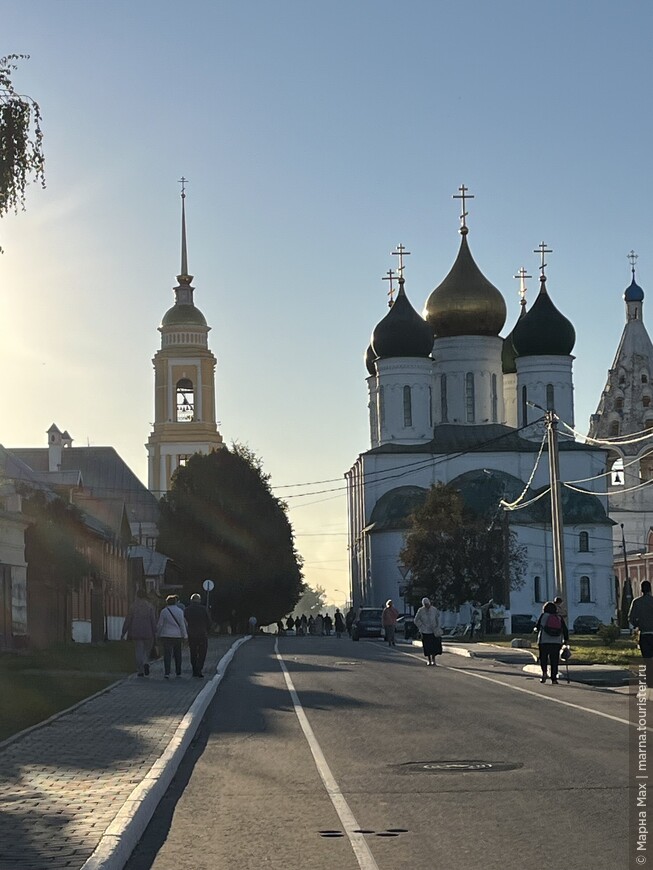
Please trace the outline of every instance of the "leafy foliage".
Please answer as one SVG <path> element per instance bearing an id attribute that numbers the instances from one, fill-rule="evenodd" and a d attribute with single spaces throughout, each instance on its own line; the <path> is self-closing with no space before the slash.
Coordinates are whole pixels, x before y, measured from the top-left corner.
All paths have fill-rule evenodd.
<path id="1" fill-rule="evenodd" d="M 612 646 L 621 636 L 621 631 L 619 625 L 611 623 L 609 624 L 602 624 L 599 626 L 597 634 L 602 639 L 606 646 Z"/>
<path id="2" fill-rule="evenodd" d="M 502 590 L 505 586 L 506 557 L 508 561 L 508 582 L 510 589 L 521 588 L 525 566 L 525 549 L 517 545 L 515 533 L 503 529 L 488 516 L 476 514 L 465 505 L 459 492 L 449 485 L 437 483 L 430 489 L 424 502 L 411 516 L 411 527 L 400 555 L 401 561 L 410 571 L 409 597 L 414 605 L 423 596 L 428 595 L 440 609 L 456 609 L 466 601 L 485 601 L 492 597 L 500 604 Z M 504 552 L 507 543 L 507 557 Z"/>
<path id="3" fill-rule="evenodd" d="M 302 588 L 302 594 L 294 609 L 293 614 L 295 616 L 307 615 L 321 613 L 326 607 L 326 590 L 319 585 L 314 589 L 305 583 Z"/>
<path id="4" fill-rule="evenodd" d="M 27 55 L 11 55 L 0 58 L 0 218 L 12 209 L 15 213 L 19 207 L 24 209 L 26 188 L 31 176 L 45 188 L 44 159 L 42 144 L 41 113 L 38 103 L 30 97 L 17 93 L 12 82 L 12 74 L 17 68 L 16 61 L 27 59 Z"/>
<path id="5" fill-rule="evenodd" d="M 206 455 L 196 454 L 174 474 L 171 489 L 161 500 L 159 550 L 177 561 L 181 569 L 185 595 L 199 590 L 204 579 L 214 579 L 215 588 L 211 595 L 215 619 L 243 626 L 251 614 L 256 615 L 259 626 L 275 622 L 292 610 L 302 592 L 301 558 L 295 548 L 293 532 L 287 516 L 285 504 L 272 494 L 268 474 L 263 473 L 261 460 L 243 445 L 233 445 L 231 450 L 225 448 Z"/>
<path id="6" fill-rule="evenodd" d="M 29 582 L 38 585 L 44 583 L 61 588 L 77 588 L 85 576 L 92 572 L 92 566 L 86 557 L 77 549 L 77 545 L 82 541 L 85 533 L 85 526 L 79 509 L 59 498 L 49 499 L 43 491 L 36 491 L 23 498 L 23 512 L 33 522 L 25 532 L 26 552 L 26 560 L 28 564 Z"/>

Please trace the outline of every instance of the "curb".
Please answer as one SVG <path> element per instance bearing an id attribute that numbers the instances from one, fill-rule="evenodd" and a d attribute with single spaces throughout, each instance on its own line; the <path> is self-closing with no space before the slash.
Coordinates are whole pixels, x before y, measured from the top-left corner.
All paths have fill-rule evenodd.
<path id="1" fill-rule="evenodd" d="M 104 832 L 95 850 L 83 865 L 81 870 L 122 870 L 144 832 L 175 774 L 188 747 L 192 740 L 207 709 L 214 696 L 237 649 L 248 640 L 249 635 L 236 640 L 217 664 L 216 674 L 197 696 L 182 719 L 166 749 L 125 801 L 116 816 Z"/>

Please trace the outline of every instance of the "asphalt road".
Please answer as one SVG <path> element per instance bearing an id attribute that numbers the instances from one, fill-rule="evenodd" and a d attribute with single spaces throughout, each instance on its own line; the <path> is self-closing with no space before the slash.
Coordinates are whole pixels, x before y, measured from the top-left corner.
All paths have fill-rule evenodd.
<path id="1" fill-rule="evenodd" d="M 521 870 L 525 867 L 563 867 L 567 870 L 620 870 L 628 867 L 628 748 L 630 735 L 626 696 L 575 685 L 544 686 L 513 666 L 444 654 L 437 669 L 426 667 L 417 647 L 388 648 L 379 642 L 308 638 L 280 638 L 276 655 L 276 638 L 257 638 L 239 650 L 178 773 L 127 866 L 127 870 L 254 870 L 260 868 L 341 868 L 345 870 Z M 293 699 L 280 659 L 297 694 Z"/>

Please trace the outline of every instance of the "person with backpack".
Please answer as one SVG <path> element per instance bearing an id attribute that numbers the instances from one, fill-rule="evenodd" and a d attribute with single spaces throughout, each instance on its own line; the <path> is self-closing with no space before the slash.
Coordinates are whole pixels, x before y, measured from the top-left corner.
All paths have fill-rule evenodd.
<path id="1" fill-rule="evenodd" d="M 558 674 L 560 654 L 563 643 L 567 644 L 569 639 L 568 630 L 564 619 L 558 612 L 558 608 L 554 602 L 548 601 L 543 606 L 541 613 L 534 630 L 538 632 L 537 640 L 539 651 L 539 661 L 542 672 L 541 683 L 546 683 L 549 665 L 552 684 L 558 684 Z"/>

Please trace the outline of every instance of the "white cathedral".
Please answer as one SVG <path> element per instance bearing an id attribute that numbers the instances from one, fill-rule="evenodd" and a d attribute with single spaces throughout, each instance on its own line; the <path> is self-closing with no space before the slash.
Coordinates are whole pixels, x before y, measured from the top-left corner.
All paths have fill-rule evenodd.
<path id="1" fill-rule="evenodd" d="M 613 521 L 608 515 L 609 463 L 617 459 L 599 444 L 579 443 L 574 437 L 573 352 L 575 328 L 553 303 L 548 291 L 542 242 L 539 295 L 527 311 L 523 296 L 520 316 L 507 337 L 501 337 L 507 315 L 504 297 L 480 271 L 469 249 L 464 200 L 466 188 L 462 187 L 461 244 L 451 271 L 427 298 L 421 317 L 406 296 L 402 250 L 400 245 L 399 291 L 386 316 L 374 327 L 365 359 L 368 377 L 370 444 L 347 473 L 350 580 L 354 605 L 382 605 L 389 597 L 401 605 L 407 574 L 399 559 L 411 513 L 436 481 L 454 485 L 469 505 L 486 508 L 503 500 L 516 506 L 505 514 L 519 545 L 525 548 L 526 566 L 521 589 L 496 588 L 495 601 L 504 607 L 506 631 L 512 628 L 511 618 L 538 615 L 544 602 L 556 594 L 552 538 L 548 458 L 544 439 L 543 409 L 553 410 L 559 419 L 559 455 L 568 623 L 578 616 L 592 613 L 608 624 L 614 616 L 617 598 L 613 565 Z"/>

